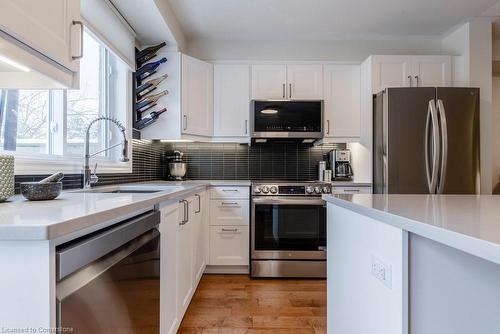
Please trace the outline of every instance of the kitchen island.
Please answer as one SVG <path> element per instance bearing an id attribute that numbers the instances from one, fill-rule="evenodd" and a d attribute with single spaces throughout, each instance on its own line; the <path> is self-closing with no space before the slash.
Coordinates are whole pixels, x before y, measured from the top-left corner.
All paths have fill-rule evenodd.
<path id="1" fill-rule="evenodd" d="M 248 189 L 250 181 L 205 181 L 173 182 L 155 181 L 93 188 L 89 190 L 65 191 L 54 201 L 28 202 L 19 195 L 0 205 L 0 263 L 2 267 L 0 278 L 0 333 L 53 333 L 64 328 L 58 328 L 58 301 L 65 299 L 85 286 L 97 287 L 93 284 L 73 280 L 81 271 L 89 281 L 103 273 L 118 261 L 113 250 L 127 246 L 127 252 L 142 246 L 146 235 L 157 235 L 159 230 L 162 247 L 149 247 L 161 253 L 161 263 L 157 255 L 150 261 L 152 274 L 144 277 L 152 279 L 146 283 L 150 289 L 139 302 L 149 298 L 156 303 L 161 299 L 162 307 L 161 321 L 162 333 L 174 333 L 196 287 L 205 267 L 208 223 L 204 219 L 208 218 L 207 192 L 211 189 Z M 178 274 L 182 283 L 182 305 L 177 312 L 177 299 L 170 296 L 176 295 Z M 160 282 L 161 298 L 157 297 L 152 288 L 157 290 L 159 271 L 163 273 Z M 132 240 L 126 244 L 117 243 L 119 238 L 108 238 L 111 234 Z M 88 311 L 104 314 L 94 302 Z M 110 296 L 113 290 L 106 288 L 102 296 Z M 158 314 L 148 316 L 150 323 Z M 118 325 L 126 327 L 126 322 L 118 321 Z M 113 305 L 106 304 L 106 310 L 113 309 Z M 117 297 L 115 301 L 119 306 L 122 299 Z M 134 274 L 141 274 L 140 270 L 133 269 Z M 103 265 L 98 272 L 97 262 Z M 84 245 L 96 245 L 99 247 L 88 247 Z M 98 238 L 104 242 L 95 243 Z M 152 228 L 158 231 L 150 233 Z M 101 258 L 96 254 L 105 254 Z M 76 261 L 80 258 L 87 261 Z M 133 262 L 139 264 L 145 261 Z"/>
<path id="2" fill-rule="evenodd" d="M 422 334 L 500 333 L 500 241 L 500 196 L 479 195 L 371 195 L 350 195 L 322 196 L 328 203 L 328 332 L 337 334 L 378 333 L 382 334 L 403 333 Z"/>

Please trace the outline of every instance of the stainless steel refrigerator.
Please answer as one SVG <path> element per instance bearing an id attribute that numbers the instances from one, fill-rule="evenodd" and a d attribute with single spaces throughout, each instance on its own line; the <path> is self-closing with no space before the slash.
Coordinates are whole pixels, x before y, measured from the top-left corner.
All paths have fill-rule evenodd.
<path id="1" fill-rule="evenodd" d="M 480 169 L 479 88 L 423 88 L 388 88 L 374 97 L 373 132 L 374 156 L 373 163 L 374 193 L 411 194 L 479 194 Z"/>

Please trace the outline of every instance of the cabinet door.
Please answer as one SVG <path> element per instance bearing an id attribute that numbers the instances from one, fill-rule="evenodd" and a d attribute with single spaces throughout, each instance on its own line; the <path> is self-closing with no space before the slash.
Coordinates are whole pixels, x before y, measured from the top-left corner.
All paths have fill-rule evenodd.
<path id="1" fill-rule="evenodd" d="M 191 197 L 188 201 L 190 209 L 186 210 L 182 201 L 180 204 L 180 215 L 179 224 L 177 230 L 177 254 L 176 259 L 177 277 L 177 315 L 181 320 L 190 302 L 193 291 L 193 247 L 193 230 L 192 215 L 190 215 L 193 206 L 192 204 L 193 200 Z"/>
<path id="2" fill-rule="evenodd" d="M 286 65 L 252 65 L 252 99 L 258 100 L 271 99 L 282 99 L 286 98 L 286 79 L 287 72 Z"/>
<path id="3" fill-rule="evenodd" d="M 385 89 L 391 87 L 411 87 L 413 82 L 412 57 L 410 56 L 373 56 L 373 67 L 372 80 L 373 94 L 376 94 Z"/>
<path id="4" fill-rule="evenodd" d="M 247 137 L 249 134 L 249 115 L 250 93 L 250 70 L 249 65 L 214 65 L 214 136 L 225 137 Z"/>
<path id="5" fill-rule="evenodd" d="M 176 299 L 177 281 L 177 233 L 179 225 L 179 205 L 176 203 L 161 208 L 161 222 L 159 229 L 161 236 L 161 249 L 160 300 L 161 310 L 160 321 L 161 333 L 166 333 L 171 334 L 175 333 L 178 326 L 179 320 L 177 316 L 177 303 Z"/>
<path id="6" fill-rule="evenodd" d="M 243 200 L 233 199 L 229 199 L 225 200 L 210 200 L 210 225 L 249 225 L 249 202 L 247 199 Z"/>
<path id="7" fill-rule="evenodd" d="M 324 67 L 324 86 L 325 90 L 324 103 L 325 126 L 324 131 L 325 137 L 360 137 L 361 96 L 360 65 L 329 65 Z"/>
<path id="8" fill-rule="evenodd" d="M 446 87 L 451 86 L 451 57 L 447 56 L 412 56 L 413 66 L 413 87 Z"/>
<path id="9" fill-rule="evenodd" d="M 181 104 L 182 114 L 182 133 L 186 134 L 204 136 L 212 136 L 213 132 L 213 65 L 183 54 L 182 59 L 182 100 Z"/>
<path id="10" fill-rule="evenodd" d="M 22 0 L 2 0 L 0 14 L 0 29 L 32 48 L 74 72 L 78 72 L 80 62 L 72 58 L 81 52 L 80 47 L 80 32 L 83 27 L 78 25 L 73 24 L 73 20 L 80 21 L 80 2 L 73 0 L 56 0 L 44 1 Z"/>
<path id="11" fill-rule="evenodd" d="M 249 265 L 249 226 L 210 226 L 210 265 Z"/>
<path id="12" fill-rule="evenodd" d="M 193 246 L 194 260 L 193 281 L 195 285 L 200 279 L 203 274 L 207 262 L 206 259 L 206 254 L 208 238 L 208 223 L 207 219 L 208 215 L 206 202 L 207 198 L 206 192 L 204 192 L 195 196 L 196 200 L 193 204 L 193 220 L 194 242 Z"/>
<path id="13" fill-rule="evenodd" d="M 323 65 L 288 65 L 287 70 L 287 77 L 288 81 L 287 90 L 287 98 L 297 100 L 319 100 L 323 98 Z"/>

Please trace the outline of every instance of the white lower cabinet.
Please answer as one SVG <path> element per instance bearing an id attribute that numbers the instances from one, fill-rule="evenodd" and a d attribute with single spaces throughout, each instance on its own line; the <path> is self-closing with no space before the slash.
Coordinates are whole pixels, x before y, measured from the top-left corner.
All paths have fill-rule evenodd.
<path id="1" fill-rule="evenodd" d="M 160 319 L 161 334 L 171 334 L 176 333 L 204 271 L 208 258 L 207 254 L 209 233 L 208 228 L 208 192 L 203 191 L 177 203 L 160 205 L 161 217 L 161 223 L 159 228 L 161 235 L 161 257 L 160 310 L 161 314 Z"/>
<path id="2" fill-rule="evenodd" d="M 210 242 L 209 253 L 209 266 L 217 266 L 217 273 L 234 273 L 233 269 L 237 266 L 245 268 L 249 266 L 249 187 L 234 187 L 212 187 L 210 191 L 211 196 L 210 201 L 210 227 L 209 238 Z"/>
<path id="3" fill-rule="evenodd" d="M 236 226 L 210 226 L 210 265 L 249 265 L 249 230 L 248 226 L 234 225 Z"/>
<path id="4" fill-rule="evenodd" d="M 177 311 L 177 300 L 176 296 L 177 290 L 177 235 L 179 228 L 179 203 L 174 203 L 161 208 L 161 223 L 159 229 L 161 236 L 161 271 L 160 275 L 161 279 L 160 286 L 160 333 L 165 334 L 172 334 L 176 332 L 180 322 Z"/>
<path id="5" fill-rule="evenodd" d="M 224 200 L 211 200 L 210 207 L 210 225 L 249 225 L 249 208 L 248 199 L 240 200 L 242 199 L 228 199 Z"/>

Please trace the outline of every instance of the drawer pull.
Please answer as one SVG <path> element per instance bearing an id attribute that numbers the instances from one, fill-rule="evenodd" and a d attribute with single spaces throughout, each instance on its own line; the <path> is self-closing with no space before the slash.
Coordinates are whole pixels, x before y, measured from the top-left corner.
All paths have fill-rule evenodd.
<path id="1" fill-rule="evenodd" d="M 228 229 L 222 228 L 221 231 L 224 232 L 236 232 L 239 230 L 236 228 L 232 229 Z"/>
<path id="2" fill-rule="evenodd" d="M 221 206 L 239 206 L 237 202 L 223 202 L 222 201 Z"/>
<path id="3" fill-rule="evenodd" d="M 238 190 L 236 189 L 222 189 L 223 192 L 238 192 Z"/>
<path id="4" fill-rule="evenodd" d="M 344 192 L 360 192 L 360 190 L 358 189 L 344 189 Z"/>

